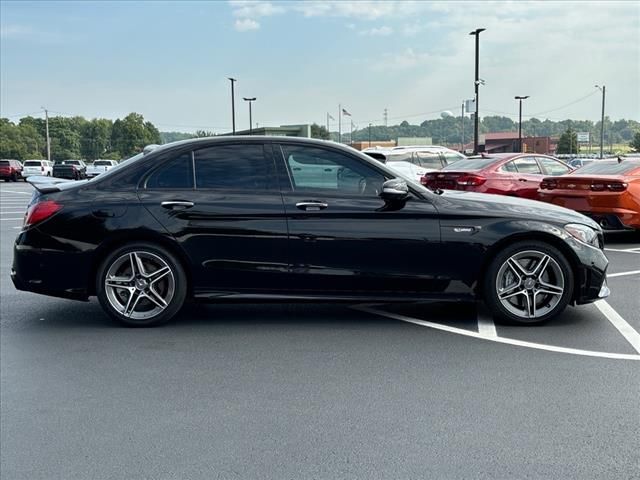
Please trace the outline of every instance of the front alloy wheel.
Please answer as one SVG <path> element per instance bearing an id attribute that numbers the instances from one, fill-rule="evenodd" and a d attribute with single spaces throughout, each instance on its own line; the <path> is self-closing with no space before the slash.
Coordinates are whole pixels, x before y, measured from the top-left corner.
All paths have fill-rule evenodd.
<path id="1" fill-rule="evenodd" d="M 561 313 L 569 302 L 573 288 L 573 276 L 570 266 L 562 253 L 552 246 L 539 242 L 527 242 L 510 246 L 495 258 L 488 270 L 484 285 L 485 300 L 498 318 L 509 323 L 523 323 L 530 324 L 541 323 Z"/>
<path id="2" fill-rule="evenodd" d="M 179 263 L 170 253 L 159 247 L 145 244 L 139 244 L 119 249 L 107 258 L 101 267 L 98 278 L 98 297 L 103 307 L 112 317 L 129 326 L 150 326 L 166 322 L 177 313 L 183 304 L 186 292 L 185 285 L 186 281 L 184 273 Z"/>

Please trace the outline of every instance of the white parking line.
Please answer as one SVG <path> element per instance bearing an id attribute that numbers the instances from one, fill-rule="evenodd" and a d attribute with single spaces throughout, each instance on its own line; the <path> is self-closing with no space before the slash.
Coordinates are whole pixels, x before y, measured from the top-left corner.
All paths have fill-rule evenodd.
<path id="1" fill-rule="evenodd" d="M 640 274 L 640 270 L 636 270 L 634 271 L 623 272 L 615 273 L 611 274 L 607 273 L 607 278 L 611 278 L 616 277 L 631 275 Z"/>
<path id="2" fill-rule="evenodd" d="M 603 314 L 619 331 L 638 353 L 640 353 L 640 334 L 628 323 L 604 300 L 600 300 L 594 303 L 596 306 Z"/>
<path id="3" fill-rule="evenodd" d="M 6 194 L 17 194 L 28 195 L 32 195 L 32 192 L 25 191 L 11 190 L 7 190 L 1 193 Z"/>
<path id="4" fill-rule="evenodd" d="M 494 342 L 560 353 L 612 359 L 633 360 L 640 361 L 640 354 L 627 354 L 603 352 L 586 350 L 555 346 L 495 336 L 496 337 L 490 337 L 475 331 L 468 330 L 413 318 L 398 314 L 388 312 L 375 308 L 371 305 L 359 305 L 351 307 L 354 309 L 381 316 L 447 332 Z"/>
<path id="5" fill-rule="evenodd" d="M 0 218 L 0 221 L 5 221 L 22 220 L 20 221 L 24 220 L 24 217 L 17 217 L 13 218 Z"/>
<path id="6" fill-rule="evenodd" d="M 25 212 L 23 211 L 1 211 L 0 209 L 0 215 L 5 214 L 20 214 Z"/>
<path id="7" fill-rule="evenodd" d="M 636 251 L 639 249 L 621 249 L 609 248 L 605 248 L 606 251 L 620 252 L 625 253 L 640 254 L 640 251 Z"/>
<path id="8" fill-rule="evenodd" d="M 485 337 L 490 338 L 497 338 L 497 332 L 495 324 L 493 318 L 489 315 L 479 310 L 477 314 L 478 332 Z"/>

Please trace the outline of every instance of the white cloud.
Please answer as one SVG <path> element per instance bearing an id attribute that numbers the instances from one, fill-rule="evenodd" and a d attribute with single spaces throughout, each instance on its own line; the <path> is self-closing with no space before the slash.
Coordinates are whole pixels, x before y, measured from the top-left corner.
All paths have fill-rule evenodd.
<path id="1" fill-rule="evenodd" d="M 255 20 L 248 18 L 241 18 L 243 19 L 238 19 L 234 22 L 234 26 L 237 31 L 242 32 L 260 29 L 260 23 Z"/>
<path id="2" fill-rule="evenodd" d="M 251 19 L 270 16 L 286 12 L 285 6 L 275 5 L 273 3 L 266 1 L 235 1 L 231 1 L 230 4 L 233 10 L 233 15 L 240 18 L 253 18 Z"/>
<path id="3" fill-rule="evenodd" d="M 387 36 L 392 34 L 394 29 L 388 26 L 382 26 L 380 27 L 376 27 L 358 32 L 362 35 L 377 36 Z"/>
<path id="4" fill-rule="evenodd" d="M 29 26 L 21 25 L 13 24 L 15 25 L 2 25 L 0 28 L 0 38 L 16 38 L 21 37 L 30 36 L 34 34 L 33 28 Z"/>

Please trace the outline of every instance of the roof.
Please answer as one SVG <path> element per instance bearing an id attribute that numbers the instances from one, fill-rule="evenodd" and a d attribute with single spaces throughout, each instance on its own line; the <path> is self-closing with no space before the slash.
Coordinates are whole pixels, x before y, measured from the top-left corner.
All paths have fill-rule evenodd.
<path id="1" fill-rule="evenodd" d="M 496 140 L 515 139 L 519 138 L 518 132 L 512 132 L 508 131 L 510 132 L 498 132 L 488 133 L 484 134 L 485 141 L 488 140 Z"/>

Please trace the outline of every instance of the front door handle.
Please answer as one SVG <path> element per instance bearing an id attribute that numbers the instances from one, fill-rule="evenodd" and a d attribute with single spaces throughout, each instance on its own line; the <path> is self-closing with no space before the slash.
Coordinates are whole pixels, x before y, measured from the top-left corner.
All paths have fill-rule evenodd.
<path id="1" fill-rule="evenodd" d="M 317 201 L 305 201 L 296 203 L 296 208 L 307 211 L 317 211 L 328 208 L 328 203 Z"/>
<path id="2" fill-rule="evenodd" d="M 172 209 L 185 209 L 193 207 L 195 205 L 194 202 L 186 201 L 164 201 L 160 203 L 163 208 L 174 210 Z"/>
<path id="3" fill-rule="evenodd" d="M 522 182 L 526 182 L 529 180 L 522 178 L 520 178 L 519 181 Z"/>

